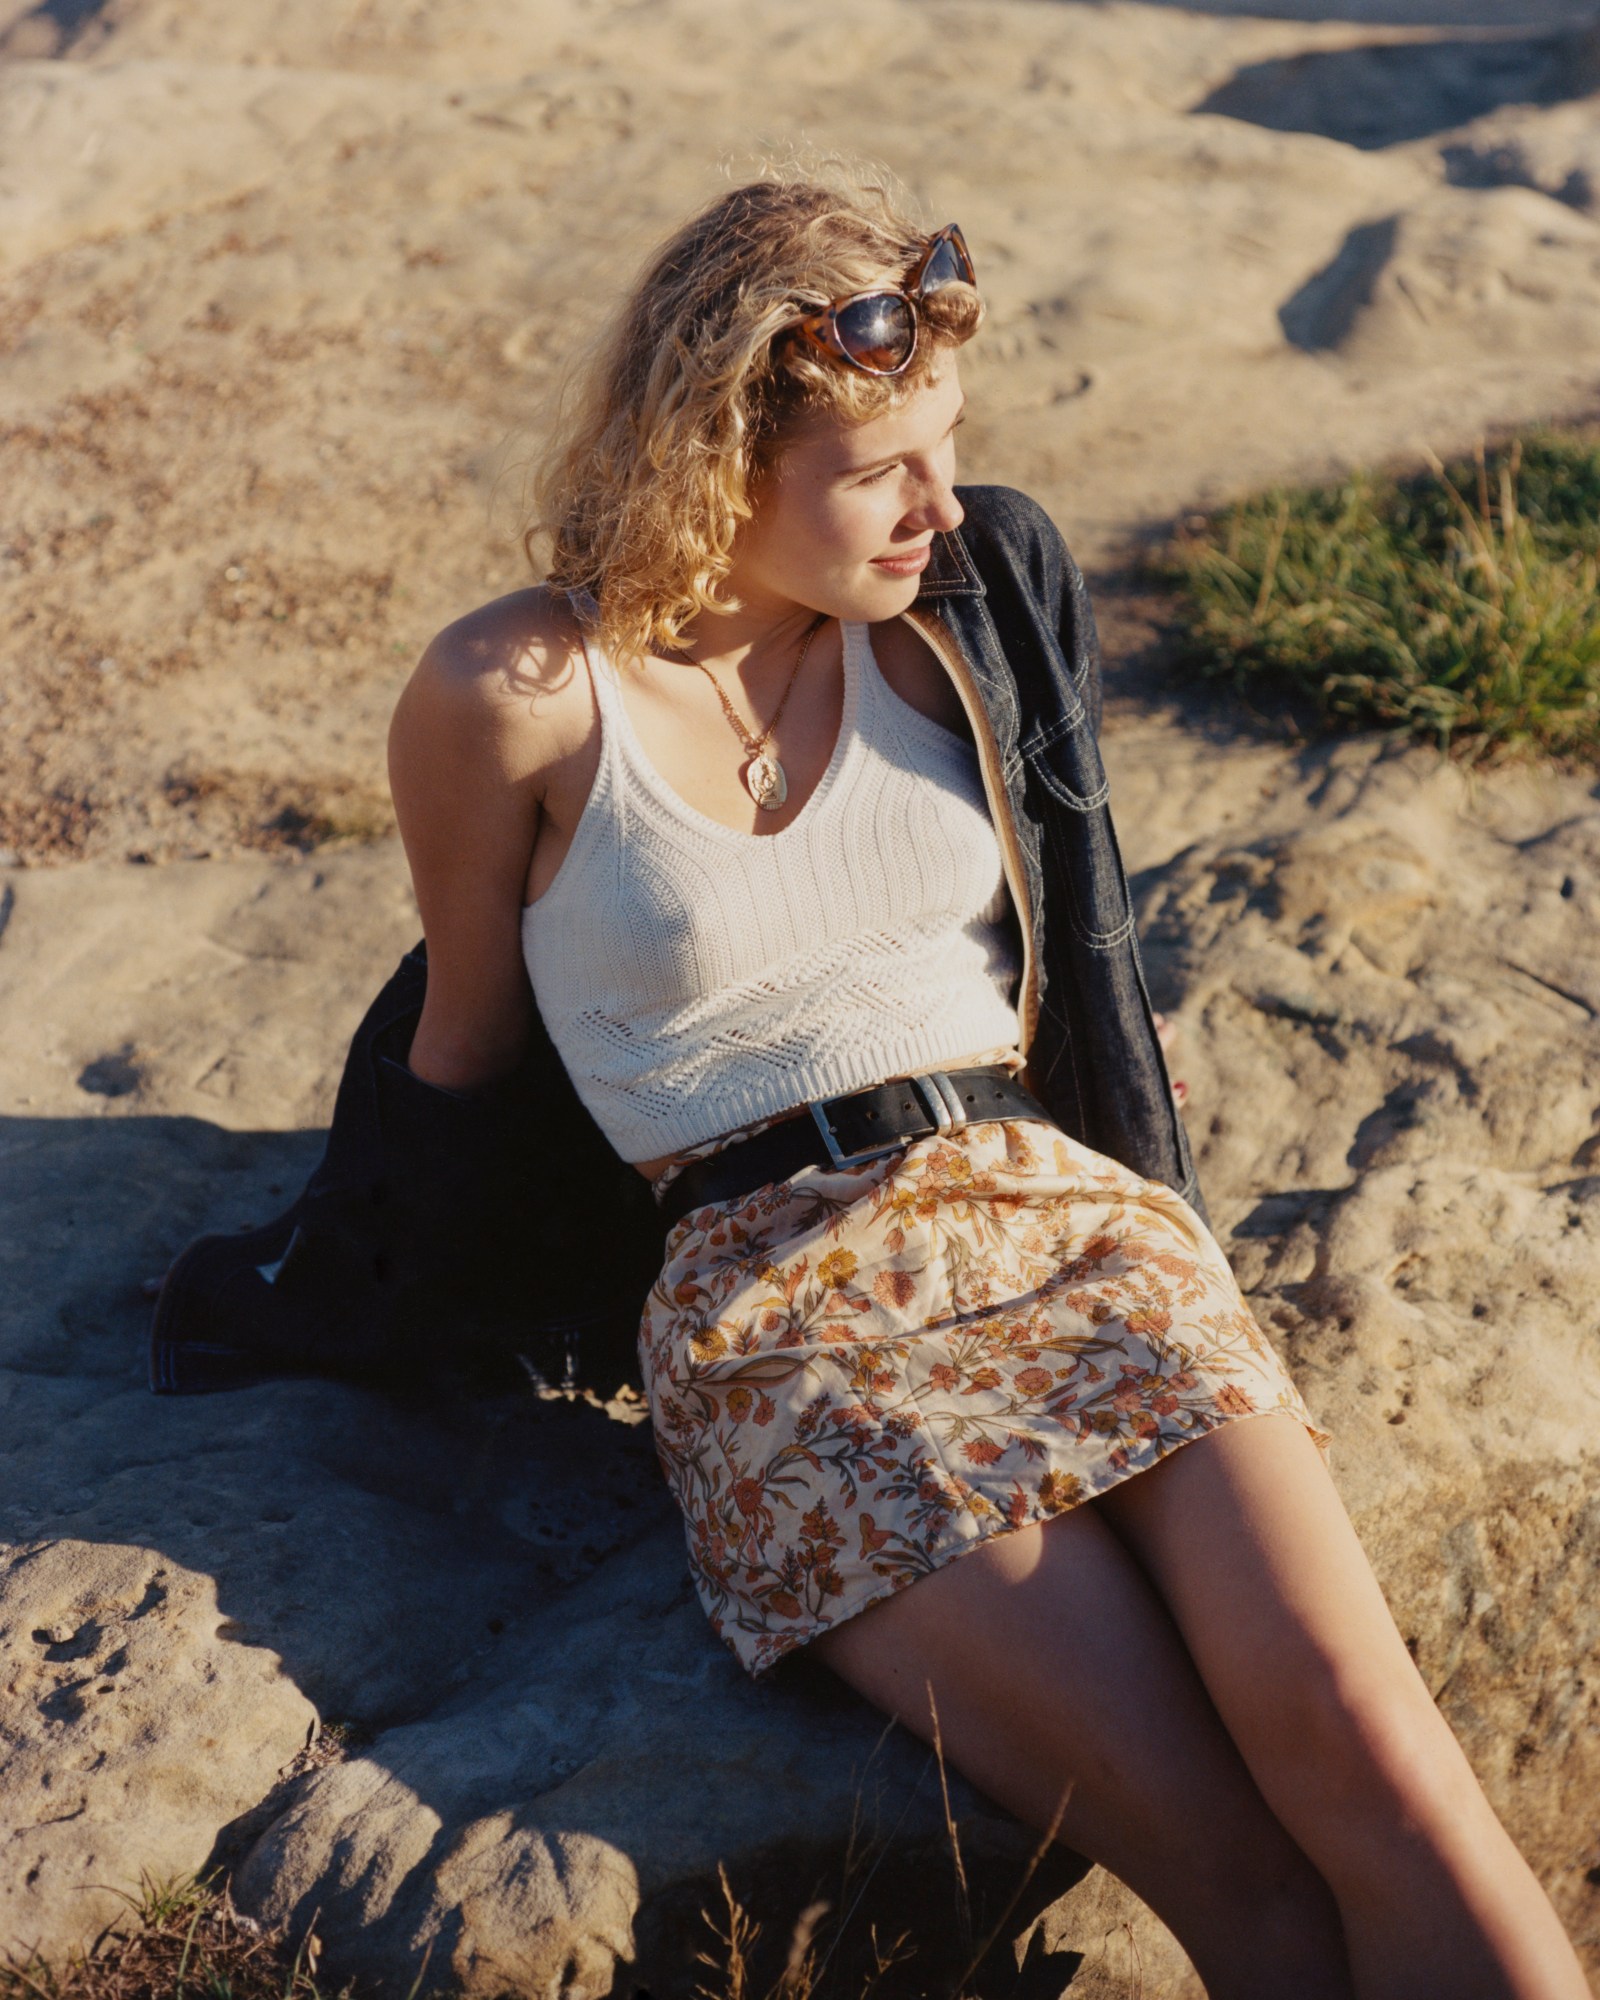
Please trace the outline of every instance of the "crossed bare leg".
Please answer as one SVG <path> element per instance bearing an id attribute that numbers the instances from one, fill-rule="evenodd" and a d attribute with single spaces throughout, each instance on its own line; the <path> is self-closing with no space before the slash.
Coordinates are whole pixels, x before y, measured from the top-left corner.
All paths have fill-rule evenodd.
<path id="1" fill-rule="evenodd" d="M 1233 1422 L 1076 1511 L 995 1537 L 813 1642 L 820 1658 L 877 1705 L 931 1738 L 933 1700 L 949 1759 L 982 1789 L 1042 1831 L 1066 1798 L 1058 1837 L 1126 1880 L 1176 1932 L 1215 2000 L 1584 2000 L 1589 1990 L 1550 1903 L 1497 1820 L 1411 1661 L 1317 1450 L 1298 1422 L 1277 1414 Z"/>

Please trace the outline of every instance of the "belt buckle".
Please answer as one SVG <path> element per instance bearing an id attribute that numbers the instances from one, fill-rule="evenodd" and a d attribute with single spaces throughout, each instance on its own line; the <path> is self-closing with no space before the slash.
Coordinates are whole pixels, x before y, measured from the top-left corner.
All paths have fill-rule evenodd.
<path id="1" fill-rule="evenodd" d="M 812 1100 L 808 1107 L 820 1133 L 831 1163 L 836 1169 L 843 1169 L 881 1157 L 898 1149 L 904 1142 L 897 1138 L 880 1145 L 849 1153 L 843 1152 L 828 1120 L 826 1106 L 836 1100 Z"/>
<path id="2" fill-rule="evenodd" d="M 968 1120 L 958 1094 L 946 1072 L 938 1071 L 906 1079 L 923 1103 L 935 1135 L 942 1136 L 965 1129 Z M 827 1115 L 827 1108 L 835 1099 L 811 1101 L 808 1107 L 821 1136 L 832 1165 L 839 1169 L 861 1164 L 899 1150 L 920 1134 L 900 1135 L 882 1144 L 847 1153 L 841 1149 Z"/>

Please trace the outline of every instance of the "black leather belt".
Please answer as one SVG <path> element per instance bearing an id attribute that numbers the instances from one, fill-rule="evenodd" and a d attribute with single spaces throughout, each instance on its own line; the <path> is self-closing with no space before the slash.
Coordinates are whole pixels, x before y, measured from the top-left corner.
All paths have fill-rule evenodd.
<path id="1" fill-rule="evenodd" d="M 1006 1067 L 998 1065 L 948 1072 L 937 1071 L 808 1104 L 809 1116 L 793 1117 L 688 1165 L 666 1188 L 660 1205 L 669 1225 L 696 1208 L 723 1201 L 785 1179 L 809 1165 L 853 1166 L 887 1154 L 925 1136 L 957 1132 L 984 1119 L 1011 1118 L 1049 1122 L 1049 1114 Z"/>

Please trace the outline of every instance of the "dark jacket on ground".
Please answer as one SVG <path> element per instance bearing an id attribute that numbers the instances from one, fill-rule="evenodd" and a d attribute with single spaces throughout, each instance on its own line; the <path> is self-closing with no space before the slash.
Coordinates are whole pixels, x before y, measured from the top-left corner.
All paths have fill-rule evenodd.
<path id="1" fill-rule="evenodd" d="M 351 1045 L 324 1160 L 292 1210 L 261 1230 L 193 1243 L 169 1273 L 152 1329 L 151 1382 L 160 1391 L 210 1387 L 292 1371 L 405 1374 L 472 1344 L 531 1349 L 545 1373 L 611 1386 L 627 1372 L 638 1308 L 660 1260 L 661 1226 L 642 1178 L 618 1159 L 583 1108 L 542 1026 L 517 1072 L 493 1089 L 467 1097 L 420 1082 L 404 1065 L 426 987 L 426 952 L 416 946 L 375 1000 Z M 967 514 L 959 531 L 939 535 L 910 617 L 950 671 L 968 710 L 1024 936 L 1023 1023 L 1030 1085 L 1065 1132 L 1203 1206 L 1149 1004 L 1097 740 L 1102 692 L 1097 637 L 1083 579 L 1046 513 L 1020 492 L 991 487 L 957 489 Z"/>

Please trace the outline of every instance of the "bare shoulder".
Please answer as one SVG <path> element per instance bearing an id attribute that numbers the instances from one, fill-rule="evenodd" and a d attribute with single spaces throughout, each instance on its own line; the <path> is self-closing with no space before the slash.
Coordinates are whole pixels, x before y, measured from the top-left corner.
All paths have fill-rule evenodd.
<path id="1" fill-rule="evenodd" d="M 495 600 L 454 621 L 429 642 L 396 707 L 389 734 L 389 783 L 431 954 L 430 989 L 457 996 L 443 1005 L 452 1020 L 478 1018 L 477 990 L 500 992 L 510 1019 L 523 982 L 516 916 L 523 904 L 531 859 L 539 843 L 557 836 L 570 818 L 585 764 L 597 755 L 598 733 L 579 632 L 560 593 L 529 589 Z"/>
<path id="2" fill-rule="evenodd" d="M 563 593 L 540 587 L 510 593 L 472 610 L 442 629 L 427 645 L 397 705 L 393 736 L 403 742 L 414 735 L 438 743 L 440 731 L 460 751 L 476 745 L 524 773 L 565 753 L 575 726 L 581 736 L 588 720 L 578 627 Z"/>

